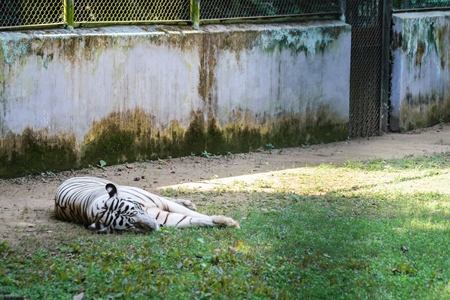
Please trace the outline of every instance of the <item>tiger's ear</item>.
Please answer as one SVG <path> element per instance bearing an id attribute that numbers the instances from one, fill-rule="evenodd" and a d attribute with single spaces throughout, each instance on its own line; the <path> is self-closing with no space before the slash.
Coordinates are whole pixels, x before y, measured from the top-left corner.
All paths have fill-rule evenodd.
<path id="1" fill-rule="evenodd" d="M 114 184 L 110 183 L 108 183 L 105 188 L 106 188 L 107 191 L 110 197 L 111 198 L 112 198 L 117 195 L 117 188 Z"/>

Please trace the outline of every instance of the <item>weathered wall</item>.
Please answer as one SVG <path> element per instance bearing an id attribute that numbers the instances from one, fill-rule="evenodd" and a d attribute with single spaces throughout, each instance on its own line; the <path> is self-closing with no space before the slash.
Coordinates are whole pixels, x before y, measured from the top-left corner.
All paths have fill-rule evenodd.
<path id="1" fill-rule="evenodd" d="M 141 159 L 199 154 L 205 150 L 211 153 L 243 152 L 258 148 L 268 143 L 280 147 L 345 139 L 347 135 L 349 100 L 350 41 L 350 26 L 338 21 L 325 21 L 294 24 L 202 26 L 199 30 L 187 27 L 154 26 L 112 27 L 91 29 L 8 32 L 0 32 L 0 57 L 3 62 L 0 71 L 0 178 L 48 170 L 61 170 L 96 164 L 101 158 L 110 164 Z"/>
<path id="2" fill-rule="evenodd" d="M 393 14 L 392 77 L 390 129 L 396 131 L 413 129 L 417 127 L 424 127 L 433 125 L 443 121 L 450 122 L 450 12 L 433 11 L 435 12 L 407 13 Z"/>

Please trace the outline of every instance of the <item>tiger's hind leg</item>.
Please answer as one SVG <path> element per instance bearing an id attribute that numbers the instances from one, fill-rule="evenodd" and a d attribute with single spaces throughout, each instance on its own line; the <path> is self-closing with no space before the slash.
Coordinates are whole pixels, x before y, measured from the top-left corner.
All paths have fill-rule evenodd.
<path id="1" fill-rule="evenodd" d="M 194 203 L 189 200 L 181 199 L 170 198 L 166 198 L 166 200 L 168 200 L 172 202 L 185 207 L 189 209 L 189 210 L 196 211 L 196 207 Z"/>

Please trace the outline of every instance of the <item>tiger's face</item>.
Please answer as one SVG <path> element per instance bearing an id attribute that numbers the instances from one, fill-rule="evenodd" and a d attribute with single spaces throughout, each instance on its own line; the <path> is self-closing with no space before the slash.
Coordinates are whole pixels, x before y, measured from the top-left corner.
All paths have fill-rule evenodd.
<path id="1" fill-rule="evenodd" d="M 117 187 L 113 184 L 110 183 L 105 186 L 110 198 L 106 200 L 97 212 L 96 222 L 87 227 L 90 229 L 96 231 L 99 233 L 105 233 L 117 231 L 147 232 L 153 230 L 159 230 L 159 225 L 155 218 L 147 214 L 139 203 L 128 198 L 120 198 L 117 192 Z"/>

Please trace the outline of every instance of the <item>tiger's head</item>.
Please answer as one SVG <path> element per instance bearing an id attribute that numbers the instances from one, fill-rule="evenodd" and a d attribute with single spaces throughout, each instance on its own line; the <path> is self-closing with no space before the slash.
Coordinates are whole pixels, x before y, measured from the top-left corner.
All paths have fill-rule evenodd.
<path id="1" fill-rule="evenodd" d="M 147 232 L 153 230 L 159 230 L 159 225 L 155 218 L 147 214 L 139 203 L 129 198 L 122 198 L 118 195 L 117 186 L 109 182 L 105 187 L 109 195 L 109 199 L 103 202 L 103 206 L 99 206 L 96 216 L 96 221 L 88 227 L 91 230 L 96 231 L 99 233 L 109 233 L 117 231 Z"/>

